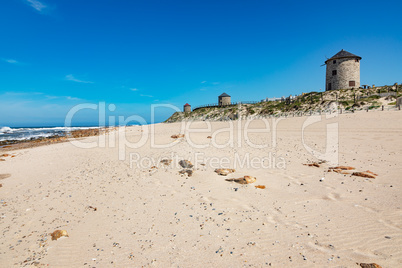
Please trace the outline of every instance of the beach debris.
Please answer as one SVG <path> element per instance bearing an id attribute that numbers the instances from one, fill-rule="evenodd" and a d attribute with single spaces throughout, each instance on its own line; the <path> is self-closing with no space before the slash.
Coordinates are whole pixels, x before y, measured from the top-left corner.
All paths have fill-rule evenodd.
<path id="1" fill-rule="evenodd" d="M 0 188 L 4 185 L 0 184 Z"/>
<path id="2" fill-rule="evenodd" d="M 302 164 L 308 166 L 320 167 L 320 164 L 316 162 L 312 162 L 314 163 Z"/>
<path id="3" fill-rule="evenodd" d="M 0 158 L 0 161 L 7 161 L 4 159 Z"/>
<path id="4" fill-rule="evenodd" d="M 212 136 L 209 136 L 206 138 L 211 139 L 212 139 Z"/>
<path id="5" fill-rule="evenodd" d="M 329 169 L 328 172 L 335 172 L 341 174 L 351 174 L 351 173 L 344 170 L 338 169 Z"/>
<path id="6" fill-rule="evenodd" d="M 335 167 L 329 167 L 329 170 L 353 170 L 356 168 L 349 166 L 339 166 Z"/>
<path id="7" fill-rule="evenodd" d="M 368 173 L 375 176 L 377 176 L 379 175 L 375 173 L 368 170 L 364 172 L 367 173 Z"/>
<path id="8" fill-rule="evenodd" d="M 371 178 L 375 179 L 376 177 L 373 175 L 366 172 L 354 172 L 353 171 L 352 176 L 358 176 L 367 178 Z"/>
<path id="9" fill-rule="evenodd" d="M 382 268 L 381 266 L 375 263 L 360 263 L 360 265 L 359 263 L 360 267 L 365 268 Z"/>
<path id="10" fill-rule="evenodd" d="M 172 135 L 171 138 L 175 139 L 182 138 L 186 135 L 182 134 L 179 134 L 177 135 Z"/>
<path id="11" fill-rule="evenodd" d="M 92 206 L 88 206 L 88 208 L 94 210 L 92 211 L 97 211 L 97 208 Z"/>
<path id="12" fill-rule="evenodd" d="M 0 157 L 9 157 L 11 155 L 7 154 L 4 154 L 0 155 Z"/>
<path id="13" fill-rule="evenodd" d="M 308 166 L 320 167 L 321 164 L 326 163 L 326 160 L 320 160 L 318 162 L 314 162 L 305 164 L 302 164 Z"/>
<path id="14" fill-rule="evenodd" d="M 179 161 L 180 166 L 184 168 L 192 168 L 193 166 L 193 164 L 188 160 L 183 160 Z"/>
<path id="15" fill-rule="evenodd" d="M 356 168 L 349 166 L 338 166 L 334 167 L 329 167 L 328 172 L 335 172 L 341 174 L 350 174 L 352 173 L 345 171 L 348 170 L 353 170 Z"/>
<path id="16" fill-rule="evenodd" d="M 256 187 L 256 188 L 260 189 L 264 189 L 267 187 L 264 185 L 258 185 L 254 187 Z"/>
<path id="17" fill-rule="evenodd" d="M 152 166 L 149 170 L 149 175 L 151 176 L 159 170 L 156 169 L 159 169 L 155 166 Z"/>
<path id="18" fill-rule="evenodd" d="M 186 174 L 187 174 L 188 177 L 191 177 L 193 174 L 193 170 L 189 169 L 184 169 L 178 172 L 183 175 Z"/>
<path id="19" fill-rule="evenodd" d="M 321 182 L 325 180 L 325 178 L 323 176 L 319 181 Z"/>
<path id="20" fill-rule="evenodd" d="M 226 179 L 226 181 L 231 181 L 241 184 L 250 184 L 255 182 L 256 180 L 256 178 L 251 176 L 245 176 L 242 178 L 236 178 L 230 179 Z"/>
<path id="21" fill-rule="evenodd" d="M 235 172 L 235 169 L 215 169 L 215 172 L 219 175 L 226 176 L 231 173 Z"/>
<path id="22" fill-rule="evenodd" d="M 166 166 L 169 166 L 171 164 L 172 160 L 170 159 L 163 159 L 159 162 Z"/>
<path id="23" fill-rule="evenodd" d="M 5 179 L 11 176 L 11 174 L 0 174 L 0 180 Z"/>
<path id="24" fill-rule="evenodd" d="M 51 234 L 52 238 L 52 240 L 56 240 L 63 236 L 68 237 L 69 237 L 69 236 L 66 230 L 57 230 L 55 231 Z"/>

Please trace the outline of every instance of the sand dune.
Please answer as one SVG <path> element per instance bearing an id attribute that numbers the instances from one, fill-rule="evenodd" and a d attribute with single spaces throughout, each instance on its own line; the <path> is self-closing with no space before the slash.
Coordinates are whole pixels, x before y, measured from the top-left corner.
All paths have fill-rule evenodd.
<path id="1" fill-rule="evenodd" d="M 323 163 L 318 167 L 302 165 L 318 161 L 303 145 L 301 131 L 305 118 L 288 118 L 277 122 L 276 146 L 273 142 L 272 124 L 270 133 L 250 133 L 246 139 L 242 132 L 245 122 L 213 122 L 209 131 L 191 133 L 185 130 L 185 136 L 175 139 L 170 136 L 183 133 L 180 123 L 155 125 L 155 144 L 175 143 L 170 148 L 153 148 L 150 139 L 140 148 L 126 148 L 125 160 L 119 160 L 119 147 L 110 143 L 116 132 L 107 133 L 105 146 L 86 149 L 78 148 L 69 142 L 15 151 L 0 164 L 1 219 L 0 262 L 2 267 L 31 265 L 61 267 L 149 266 L 164 267 L 232 267 L 236 266 L 315 267 L 359 267 L 355 263 L 376 263 L 384 267 L 402 267 L 402 199 L 401 194 L 402 112 L 381 112 L 346 114 L 310 125 L 304 131 L 304 144 L 319 154 L 325 151 L 328 124 L 337 124 L 339 131 L 339 165 L 355 167 L 357 171 L 371 171 L 379 175 L 374 179 L 359 177 L 328 171 L 331 163 Z M 152 126 L 142 127 L 126 127 L 125 133 L 130 142 L 138 141 Z M 264 159 L 264 167 L 234 165 L 237 158 Z M 194 164 L 192 176 L 178 173 L 183 169 L 177 162 L 182 159 L 189 160 Z M 249 184 L 239 184 L 225 179 L 240 178 L 246 175 L 256 177 L 256 182 Z M 229 127 L 232 123 L 234 129 L 233 146 L 222 146 L 231 139 L 228 132 L 215 132 Z M 70 236 L 52 240 L 51 233 L 56 230 L 66 230 Z M 216 168 L 232 168 L 236 171 L 223 177 L 214 172 Z M 210 160 L 228 158 L 228 166 L 214 165 Z M 249 124 L 251 128 L 263 128 L 264 122 L 257 120 Z M 206 122 L 194 122 L 190 128 L 206 128 Z M 139 168 L 133 162 L 139 155 L 144 162 Z M 80 142 L 96 142 L 98 137 L 87 137 Z M 269 147 L 261 148 L 250 147 L 249 142 Z M 166 163 L 159 163 L 163 159 L 173 160 Z M 193 144 L 209 147 L 197 148 Z M 255 188 L 262 184 L 266 189 Z"/>

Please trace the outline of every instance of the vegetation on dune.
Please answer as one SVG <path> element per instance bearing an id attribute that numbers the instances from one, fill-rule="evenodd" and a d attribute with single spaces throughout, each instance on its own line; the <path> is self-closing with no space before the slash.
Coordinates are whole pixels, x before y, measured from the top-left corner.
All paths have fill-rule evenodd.
<path id="1" fill-rule="evenodd" d="M 386 87 L 370 89 L 349 89 L 335 90 L 323 92 L 311 92 L 300 95 L 292 99 L 287 99 L 284 101 L 278 101 L 260 102 L 252 104 L 243 104 L 234 106 L 216 107 L 205 107 L 194 110 L 190 113 L 177 112 L 164 122 L 175 122 L 183 120 L 220 120 L 235 119 L 240 116 L 244 117 L 267 116 L 276 116 L 283 113 L 292 114 L 306 113 L 322 111 L 333 111 L 340 109 L 348 111 L 353 110 L 379 109 L 383 105 L 396 105 L 395 99 L 401 96 L 402 86 L 398 86 L 396 91 L 394 87 Z M 396 96 L 388 96 L 382 97 L 379 93 L 395 92 Z"/>

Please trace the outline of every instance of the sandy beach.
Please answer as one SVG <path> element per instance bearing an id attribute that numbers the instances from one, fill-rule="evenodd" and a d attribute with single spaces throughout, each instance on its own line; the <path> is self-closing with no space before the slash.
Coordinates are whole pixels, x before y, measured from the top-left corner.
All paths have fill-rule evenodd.
<path id="1" fill-rule="evenodd" d="M 211 129 L 203 122 L 162 124 L 121 128 L 129 142 L 124 147 L 117 130 L 100 137 L 105 143 L 99 143 L 99 137 L 88 137 L 75 141 L 82 146 L 68 142 L 11 151 L 0 151 L 5 161 L 0 161 L 1 230 L 0 249 L 0 267 L 31 265 L 57 267 L 241 267 L 361 267 L 356 263 L 376 263 L 382 267 L 402 267 L 402 197 L 401 192 L 402 160 L 402 111 L 379 111 L 344 114 L 309 125 L 301 132 L 308 117 L 285 118 L 275 123 L 268 119 L 269 131 L 251 132 L 245 137 L 243 129 L 263 129 L 267 123 L 261 120 L 247 121 L 211 122 Z M 340 145 L 335 149 L 339 166 L 348 166 L 356 169 L 330 173 L 331 162 L 320 163 L 319 167 L 305 165 L 320 161 L 328 143 L 327 137 L 335 133 Z M 188 160 L 193 164 L 192 175 L 180 174 L 179 160 Z M 256 177 L 256 182 L 247 184 L 225 181 L 231 178 L 240 178 L 246 175 Z M 53 240 L 50 234 L 56 230 L 67 230 L 68 236 Z M 353 172 L 366 171 L 378 174 L 373 178 L 352 176 Z M 226 177 L 213 172 L 217 168 L 236 169 Z M 79 148 L 92 143 L 98 143 L 94 148 Z M 176 134 L 185 134 L 184 138 L 172 139 Z M 162 164 L 162 159 L 173 160 Z M 191 129 L 205 129 L 192 132 Z"/>

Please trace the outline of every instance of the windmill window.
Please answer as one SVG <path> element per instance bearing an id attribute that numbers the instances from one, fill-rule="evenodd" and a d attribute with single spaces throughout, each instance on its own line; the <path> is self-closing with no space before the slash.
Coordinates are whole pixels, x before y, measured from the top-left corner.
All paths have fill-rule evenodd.
<path id="1" fill-rule="evenodd" d="M 336 64 L 336 60 L 333 60 L 333 64 Z"/>
<path id="2" fill-rule="evenodd" d="M 359 59 L 355 59 L 355 62 L 359 62 Z"/>
<path id="3" fill-rule="evenodd" d="M 350 87 L 354 87 L 355 85 L 355 81 L 349 81 L 349 85 Z"/>
<path id="4" fill-rule="evenodd" d="M 332 73 L 333 77 L 335 75 L 337 75 L 337 70 L 333 70 Z"/>

